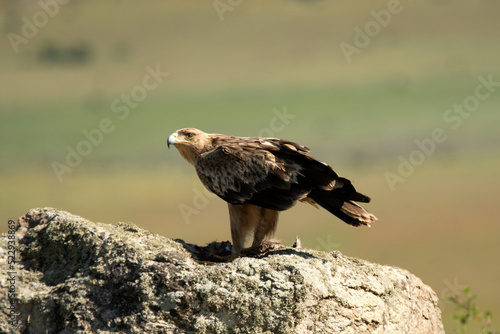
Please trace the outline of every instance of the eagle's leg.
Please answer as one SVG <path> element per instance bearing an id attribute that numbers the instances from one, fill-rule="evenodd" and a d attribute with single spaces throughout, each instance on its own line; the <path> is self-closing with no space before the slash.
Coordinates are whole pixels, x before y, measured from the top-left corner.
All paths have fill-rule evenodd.
<path id="1" fill-rule="evenodd" d="M 272 237 L 277 229 L 279 211 L 259 207 L 260 211 L 260 218 L 254 232 L 254 237 L 252 245 L 249 251 L 260 251 L 260 247 L 264 239 L 268 239 Z"/>
<path id="2" fill-rule="evenodd" d="M 232 254 L 241 254 L 247 235 L 259 224 L 261 208 L 250 204 L 237 205 L 233 204 L 228 204 L 229 210 L 231 228 L 232 244 Z"/>

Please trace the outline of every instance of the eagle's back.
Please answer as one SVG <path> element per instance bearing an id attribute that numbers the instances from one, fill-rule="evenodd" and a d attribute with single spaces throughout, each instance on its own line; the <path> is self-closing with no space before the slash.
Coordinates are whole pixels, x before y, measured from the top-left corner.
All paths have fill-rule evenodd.
<path id="1" fill-rule="evenodd" d="M 231 204 L 244 204 L 248 203 L 275 210 L 285 210 L 294 205 L 297 200 L 305 199 L 312 190 L 317 189 L 328 191 L 333 189 L 338 176 L 329 166 L 312 158 L 308 155 L 309 149 L 294 142 L 272 138 L 235 137 L 217 135 L 212 140 L 213 145 L 211 150 L 200 155 L 195 162 L 195 168 L 203 184 L 210 190 Z"/>

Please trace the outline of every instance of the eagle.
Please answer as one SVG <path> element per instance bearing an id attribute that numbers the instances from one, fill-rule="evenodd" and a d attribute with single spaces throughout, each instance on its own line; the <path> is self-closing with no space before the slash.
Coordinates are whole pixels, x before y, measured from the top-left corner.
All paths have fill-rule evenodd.
<path id="1" fill-rule="evenodd" d="M 251 250 L 258 251 L 263 241 L 273 236 L 277 228 L 279 212 L 292 208 L 298 201 L 322 207 L 346 223 L 355 226 L 368 226 L 378 218 L 360 206 L 357 202 L 369 203 L 371 198 L 356 191 L 350 180 L 339 176 L 330 166 L 311 157 L 308 148 L 293 142 L 275 138 L 253 137 L 238 137 L 219 134 L 210 134 L 194 128 L 183 128 L 168 136 L 167 146 L 174 145 L 186 161 L 193 165 L 200 180 L 206 188 L 228 203 L 232 242 L 232 254 L 238 256 Z M 247 249 L 243 248 L 247 236 L 253 232 L 253 245 Z"/>

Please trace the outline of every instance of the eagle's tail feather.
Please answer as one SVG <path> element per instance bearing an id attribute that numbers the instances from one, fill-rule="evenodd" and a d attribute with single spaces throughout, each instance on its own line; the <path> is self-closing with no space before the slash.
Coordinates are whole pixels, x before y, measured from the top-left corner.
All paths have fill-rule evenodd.
<path id="1" fill-rule="evenodd" d="M 371 223 L 378 220 L 373 214 L 367 211 L 357 203 L 353 201 L 347 201 L 340 207 L 340 211 L 347 217 L 347 219 L 339 217 L 347 223 L 355 226 L 364 225 L 370 226 L 370 222 Z"/>
<path id="2" fill-rule="evenodd" d="M 348 224 L 355 226 L 365 225 L 370 226 L 370 224 L 378 219 L 371 213 L 366 210 L 353 200 L 344 200 L 336 196 L 332 196 L 331 192 L 313 192 L 307 196 L 314 200 L 318 204 Z M 365 196 L 357 192 L 361 196 Z"/>

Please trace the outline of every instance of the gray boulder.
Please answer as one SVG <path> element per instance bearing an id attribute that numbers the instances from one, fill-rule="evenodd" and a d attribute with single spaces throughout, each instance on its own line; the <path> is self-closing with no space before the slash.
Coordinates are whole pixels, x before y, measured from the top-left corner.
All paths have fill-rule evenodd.
<path id="1" fill-rule="evenodd" d="M 252 257 L 239 258 L 229 263 L 215 261 L 229 249 L 229 243 L 215 243 L 202 247 L 152 234 L 131 224 L 120 223 L 113 225 L 92 222 L 66 212 L 50 208 L 31 210 L 18 221 L 16 234 L 18 263 L 13 267 L 8 262 L 8 236 L 2 236 L 0 244 L 1 287 L 10 287 L 10 299 L 0 304 L 0 333 L 104 333 L 108 332 L 137 333 L 444 333 L 436 294 L 418 278 L 405 270 L 347 257 L 336 251 L 329 253 L 274 244 Z"/>

